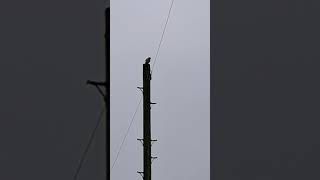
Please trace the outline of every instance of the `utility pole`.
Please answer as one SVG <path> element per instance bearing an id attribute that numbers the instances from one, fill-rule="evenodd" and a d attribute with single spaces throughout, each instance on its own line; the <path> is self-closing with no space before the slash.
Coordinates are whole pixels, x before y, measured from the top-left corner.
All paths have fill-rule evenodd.
<path id="1" fill-rule="evenodd" d="M 151 150 L 151 145 L 152 141 L 158 141 L 156 140 L 152 140 L 151 137 L 151 104 L 157 104 L 155 103 L 151 103 L 150 98 L 150 83 L 151 77 L 150 64 L 150 58 L 151 57 L 147 58 L 145 64 L 143 64 L 143 88 L 139 88 L 144 90 L 143 91 L 143 139 L 137 139 L 142 142 L 143 146 L 144 153 L 143 160 L 143 172 L 137 172 L 141 175 L 142 175 L 144 180 L 151 180 L 151 167 L 152 159 L 154 159 L 157 157 L 152 157 Z"/>
<path id="2" fill-rule="evenodd" d="M 99 82 L 87 80 L 87 84 L 95 86 L 103 97 L 105 102 L 106 112 L 106 180 L 110 180 L 110 1 L 107 1 L 106 7 L 105 10 L 105 36 L 104 34 L 105 40 L 105 51 L 106 71 L 106 78 L 105 82 Z M 105 87 L 105 94 L 101 88 L 100 87 Z"/>
<path id="3" fill-rule="evenodd" d="M 105 45 L 106 51 L 105 49 L 106 65 L 106 89 L 106 93 L 108 96 L 105 101 L 106 103 L 106 170 L 106 180 L 110 180 L 110 134 L 110 88 L 110 0 L 109 3 L 109 7 L 108 5 L 105 11 L 105 26 L 106 24 L 105 31 Z"/>

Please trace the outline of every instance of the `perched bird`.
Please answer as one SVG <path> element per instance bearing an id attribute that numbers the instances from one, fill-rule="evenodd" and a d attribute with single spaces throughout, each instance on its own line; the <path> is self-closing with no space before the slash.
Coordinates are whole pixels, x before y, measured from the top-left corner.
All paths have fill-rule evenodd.
<path id="1" fill-rule="evenodd" d="M 151 59 L 151 57 L 149 57 L 145 60 L 146 64 L 149 64 Z"/>

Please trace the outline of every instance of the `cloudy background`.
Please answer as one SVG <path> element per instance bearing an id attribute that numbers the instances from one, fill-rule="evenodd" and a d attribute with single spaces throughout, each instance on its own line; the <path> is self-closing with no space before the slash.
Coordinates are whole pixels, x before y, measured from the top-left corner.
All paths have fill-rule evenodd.
<path id="1" fill-rule="evenodd" d="M 210 123 L 209 107 L 210 97 L 209 89 L 210 55 L 209 0 L 201 0 L 196 2 L 189 0 L 180 1 L 176 0 L 173 5 L 167 28 L 153 72 L 151 84 L 151 99 L 158 104 L 152 106 L 152 138 L 158 140 L 152 147 L 153 155 L 159 158 L 152 163 L 152 179 L 184 179 L 188 180 L 195 179 L 209 179 L 210 175 L 209 169 L 210 147 L 209 141 L 210 133 L 209 127 Z M 142 65 L 145 59 L 150 55 L 152 65 L 172 0 L 157 1 L 137 0 L 139 1 L 119 0 L 111 2 L 111 115 L 112 163 L 115 158 L 122 141 L 142 94 L 136 87 L 142 86 Z M 143 148 L 137 138 L 142 138 L 142 107 L 141 104 L 118 159 L 111 173 L 111 179 L 115 180 L 126 179 L 141 179 L 140 175 L 135 172 L 143 170 Z"/>
<path id="2" fill-rule="evenodd" d="M 22 1 L 1 0 L 0 5 L 0 86 L 0 179 L 67 180 L 72 179 L 79 161 L 103 106 L 103 101 L 96 89 L 85 84 L 87 80 L 105 80 L 104 39 L 104 0 L 38 0 Z M 152 110 L 153 137 L 160 141 L 153 146 L 153 153 L 160 157 L 153 165 L 153 179 L 209 179 L 209 0 L 194 2 L 177 0 L 174 5 L 168 27 L 154 72 L 152 83 L 152 100 L 158 103 Z M 142 1 L 112 1 L 111 65 L 112 65 L 111 79 L 112 157 L 112 161 L 123 137 L 141 94 L 136 87 L 142 85 L 142 64 L 147 56 L 154 56 L 169 7 L 170 1 Z M 140 107 L 127 139 L 112 172 L 112 179 L 142 179 L 135 171 L 142 170 L 142 146 L 136 139 L 142 136 L 142 111 Z M 105 131 L 102 123 L 99 128 L 79 175 L 79 180 L 98 179 L 105 179 Z"/>

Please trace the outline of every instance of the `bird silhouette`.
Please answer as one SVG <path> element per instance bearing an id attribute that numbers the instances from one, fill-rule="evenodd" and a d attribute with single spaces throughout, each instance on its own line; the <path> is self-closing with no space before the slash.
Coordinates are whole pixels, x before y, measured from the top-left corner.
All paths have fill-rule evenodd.
<path id="1" fill-rule="evenodd" d="M 145 61 L 146 64 L 149 64 L 151 59 L 151 57 L 148 57 Z"/>

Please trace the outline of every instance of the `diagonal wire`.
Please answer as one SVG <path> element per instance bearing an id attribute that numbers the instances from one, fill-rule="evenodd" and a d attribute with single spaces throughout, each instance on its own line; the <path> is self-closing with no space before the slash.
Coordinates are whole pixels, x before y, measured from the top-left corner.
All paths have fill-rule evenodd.
<path id="1" fill-rule="evenodd" d="M 102 120 L 103 114 L 105 112 L 105 108 L 103 108 L 100 113 L 99 117 L 93 130 L 90 136 L 89 142 L 88 142 L 87 146 L 86 146 L 83 154 L 82 155 L 78 165 L 76 171 L 74 175 L 73 180 L 77 180 L 78 178 L 78 176 L 84 161 L 91 145 L 95 136 L 95 134 Z"/>
<path id="2" fill-rule="evenodd" d="M 129 126 L 126 132 L 119 149 L 117 153 L 116 157 L 113 163 L 110 172 L 114 168 L 115 164 L 118 159 L 120 153 L 125 141 L 128 134 L 135 118 L 135 116 L 140 105 L 142 101 L 142 97 L 141 97 L 132 118 Z M 156 53 L 154 62 L 152 66 L 151 73 L 151 75 L 156 62 L 160 49 L 164 36 L 167 26 L 170 16 L 172 8 L 174 1 L 175 0 L 172 0 L 171 3 L 170 7 L 166 20 L 164 28 L 158 46 Z"/>
<path id="3" fill-rule="evenodd" d="M 171 12 L 174 1 L 175 0 L 172 0 L 171 3 L 169 11 L 167 17 L 163 31 L 161 36 L 160 41 L 158 45 L 158 49 L 157 49 L 155 58 L 154 62 L 152 66 L 151 72 L 152 72 L 156 62 L 160 49 L 164 36 L 167 26 Z"/>
<path id="4" fill-rule="evenodd" d="M 141 97 L 134 113 L 131 119 L 130 125 L 129 126 L 123 139 L 118 151 L 115 159 L 112 165 L 111 170 L 111 172 L 118 158 L 122 148 L 126 139 L 130 129 L 132 125 L 135 118 L 135 116 L 137 112 L 142 101 L 142 97 Z"/>

